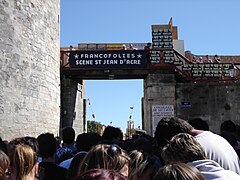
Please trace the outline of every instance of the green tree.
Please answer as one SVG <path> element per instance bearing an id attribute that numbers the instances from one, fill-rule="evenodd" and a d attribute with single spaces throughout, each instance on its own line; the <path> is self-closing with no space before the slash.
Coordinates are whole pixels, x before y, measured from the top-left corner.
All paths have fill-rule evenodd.
<path id="1" fill-rule="evenodd" d="M 103 126 L 100 122 L 92 121 L 87 121 L 87 132 L 92 133 L 97 133 L 101 134 L 101 133 L 103 129 L 104 125 Z"/>

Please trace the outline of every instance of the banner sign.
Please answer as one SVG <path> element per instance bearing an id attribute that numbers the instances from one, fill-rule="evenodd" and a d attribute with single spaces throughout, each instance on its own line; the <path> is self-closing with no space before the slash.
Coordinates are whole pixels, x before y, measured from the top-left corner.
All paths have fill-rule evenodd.
<path id="1" fill-rule="evenodd" d="M 162 52 L 155 50 L 151 50 L 150 53 L 150 63 L 153 64 L 160 64 L 161 59 L 160 54 Z"/>
<path id="2" fill-rule="evenodd" d="M 140 67 L 145 67 L 146 65 L 146 52 L 143 50 L 123 50 L 119 51 L 119 50 L 115 51 L 113 50 L 110 50 L 106 51 L 72 51 L 69 56 L 69 63 L 71 68 L 111 68 L 120 67 L 118 68 L 125 67 L 133 68 Z"/>
<path id="3" fill-rule="evenodd" d="M 181 102 L 181 108 L 191 108 L 192 107 L 191 102 Z"/>
<path id="4" fill-rule="evenodd" d="M 169 29 L 153 29 L 152 32 L 152 36 L 153 48 L 173 48 L 172 31 Z"/>
<path id="5" fill-rule="evenodd" d="M 175 54 L 173 50 L 151 50 L 150 53 L 150 63 L 153 64 L 161 64 L 159 63 L 164 62 L 166 64 L 182 65 L 183 63 L 182 59 L 176 55 Z M 162 58 L 162 62 L 161 60 Z"/>
<path id="6" fill-rule="evenodd" d="M 170 50 L 172 51 L 164 51 L 163 56 L 164 63 L 167 63 L 174 64 L 175 60 L 174 55 L 174 51 Z"/>

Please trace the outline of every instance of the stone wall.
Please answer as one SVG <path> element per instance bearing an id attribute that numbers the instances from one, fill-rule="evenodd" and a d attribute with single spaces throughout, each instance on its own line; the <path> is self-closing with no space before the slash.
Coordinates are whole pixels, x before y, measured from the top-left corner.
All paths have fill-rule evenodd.
<path id="1" fill-rule="evenodd" d="M 11 138 L 27 135 L 36 136 L 43 132 L 50 132 L 58 135 L 60 116 L 60 77 L 59 68 L 60 64 L 59 59 L 60 44 L 59 39 L 59 24 L 60 4 L 60 0 L 45 0 L 41 1 L 35 0 L 0 0 L 0 136 L 4 139 L 10 140 Z"/>
<path id="2" fill-rule="evenodd" d="M 239 108 L 240 100 L 240 83 L 197 83 L 183 82 L 181 83 L 176 81 L 173 74 L 159 74 L 149 74 L 147 78 L 144 81 L 144 96 L 142 100 L 143 118 L 143 129 L 147 131 L 149 134 L 153 135 L 155 128 L 153 124 L 154 121 L 158 122 L 159 118 L 157 117 L 153 117 L 152 110 L 153 105 L 174 105 L 174 115 L 183 119 L 188 120 L 194 118 L 201 118 L 207 121 L 210 127 L 210 130 L 216 133 L 219 133 L 221 123 L 226 120 L 231 120 L 236 123 L 240 125 L 240 112 Z"/>
<path id="3" fill-rule="evenodd" d="M 155 131 L 155 127 L 154 125 L 156 121 L 157 120 L 153 120 L 152 109 L 153 106 L 158 105 L 174 105 L 175 103 L 175 83 L 174 74 L 149 74 L 145 80 L 144 81 L 144 96 L 142 100 L 143 112 L 143 122 L 142 126 L 144 130 L 146 130 L 149 134 L 153 135 Z"/>
<path id="4" fill-rule="evenodd" d="M 84 82 L 83 80 L 81 84 L 69 78 L 67 78 L 63 75 L 61 79 L 61 122 L 60 127 L 62 128 L 67 127 L 69 126 L 74 128 L 76 135 L 83 133 L 84 129 L 83 125 L 84 113 L 83 111 L 84 107 L 83 98 L 85 93 Z"/>
<path id="5" fill-rule="evenodd" d="M 211 83 L 199 83 L 195 84 L 189 83 L 178 83 L 176 86 L 176 116 L 183 118 L 183 119 L 200 118 L 207 121 L 210 126 L 210 130 L 215 131 L 213 132 L 219 133 L 221 123 L 226 120 L 231 120 L 236 123 L 240 124 L 240 112 L 239 108 L 240 98 L 240 83 L 228 83 L 223 84 Z M 185 106 L 184 103 L 188 104 L 188 106 Z"/>

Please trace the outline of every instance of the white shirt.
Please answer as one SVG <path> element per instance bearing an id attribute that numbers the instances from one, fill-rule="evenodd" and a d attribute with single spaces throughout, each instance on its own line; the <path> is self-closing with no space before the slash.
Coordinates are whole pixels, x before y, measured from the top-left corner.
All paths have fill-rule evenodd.
<path id="1" fill-rule="evenodd" d="M 222 167 L 227 170 L 231 170 L 237 173 L 238 174 L 240 174 L 240 161 L 236 152 L 230 144 L 222 137 L 209 131 L 205 131 L 195 136 L 196 139 L 202 146 L 208 159 L 210 159 L 216 162 Z"/>
<path id="2" fill-rule="evenodd" d="M 187 163 L 188 164 L 197 168 L 204 176 L 206 180 L 240 180 L 240 176 L 234 172 L 232 171 L 223 169 L 219 164 L 214 161 L 206 159 L 207 160 L 199 160 Z"/>

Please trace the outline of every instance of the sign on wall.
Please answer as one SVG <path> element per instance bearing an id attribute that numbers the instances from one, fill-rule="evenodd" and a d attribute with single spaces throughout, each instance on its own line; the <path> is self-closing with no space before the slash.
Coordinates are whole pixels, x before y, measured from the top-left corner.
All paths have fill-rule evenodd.
<path id="1" fill-rule="evenodd" d="M 215 64 L 208 63 L 204 64 L 184 64 L 182 68 L 183 71 L 187 71 L 191 72 L 192 76 L 195 77 L 223 77 L 221 76 L 228 77 L 233 77 L 233 75 L 231 74 L 234 70 L 234 68 L 232 64 Z"/>
<path id="2" fill-rule="evenodd" d="M 181 108 L 191 108 L 192 107 L 191 102 L 187 101 L 183 101 L 182 103 L 181 101 Z"/>
<path id="3" fill-rule="evenodd" d="M 162 118 L 167 117 L 174 117 L 174 106 L 172 105 L 152 105 L 152 118 L 153 136 L 155 132 L 155 128 L 156 129 L 158 123 Z"/>
<path id="4" fill-rule="evenodd" d="M 172 31 L 169 29 L 164 29 L 161 28 L 157 29 L 152 29 L 152 36 L 153 48 L 173 48 Z"/>
<path id="5" fill-rule="evenodd" d="M 150 53 L 150 63 L 153 64 L 160 64 L 161 59 L 160 54 L 161 52 L 157 50 L 151 50 Z"/>
<path id="6" fill-rule="evenodd" d="M 164 51 L 163 53 L 163 57 L 164 63 L 174 64 L 175 60 L 174 55 L 174 51 L 170 50 L 168 51 Z"/>
<path id="7" fill-rule="evenodd" d="M 131 68 L 142 67 L 146 67 L 146 52 L 143 50 L 123 50 L 119 51 L 119 50 L 115 51 L 113 50 L 110 50 L 106 51 L 72 51 L 69 56 L 69 63 L 71 68 L 108 68 L 108 69 L 112 67 L 113 68 L 120 67 L 118 68 L 124 67 Z"/>

